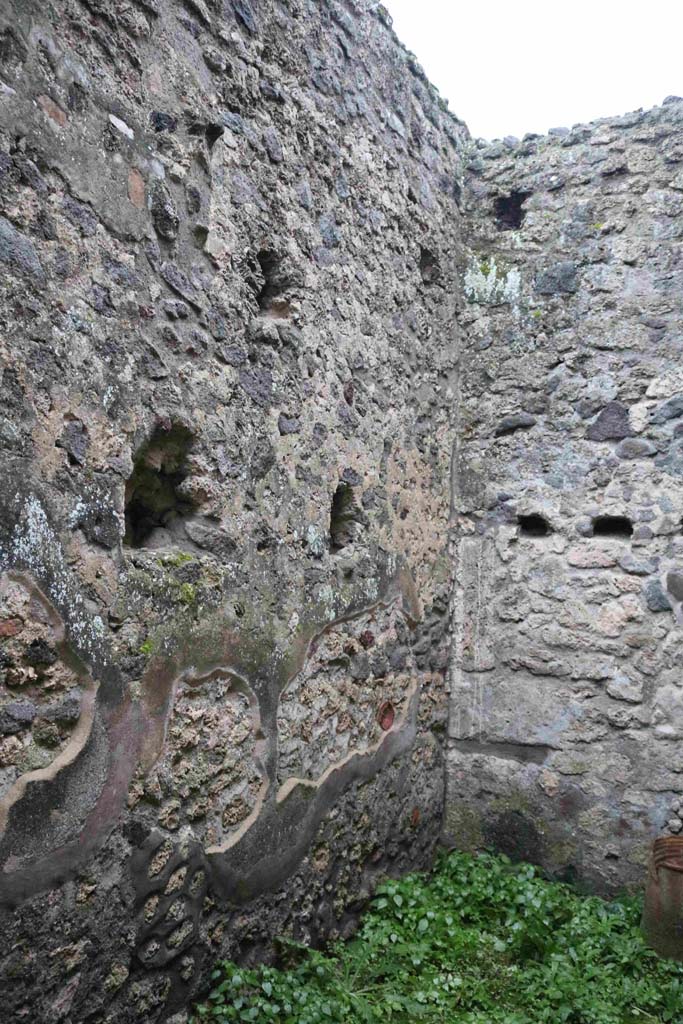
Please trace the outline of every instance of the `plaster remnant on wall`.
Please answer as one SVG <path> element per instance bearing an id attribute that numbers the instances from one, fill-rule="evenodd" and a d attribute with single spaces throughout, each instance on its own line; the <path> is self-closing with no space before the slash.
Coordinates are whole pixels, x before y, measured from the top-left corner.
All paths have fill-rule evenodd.
<path id="1" fill-rule="evenodd" d="M 64 663 L 58 649 L 62 640 L 55 616 L 44 604 L 35 592 L 31 592 L 21 581 L 6 574 L 0 580 L 0 797 L 4 796 L 19 777 L 25 773 L 48 767 L 70 741 L 80 718 L 84 687 L 93 685 Z"/>
<path id="2" fill-rule="evenodd" d="M 156 807 L 158 824 L 166 832 L 174 833 L 181 829 L 206 846 L 221 845 L 254 810 L 264 787 L 263 769 L 259 755 L 261 734 L 257 704 L 253 694 L 243 680 L 227 671 L 219 669 L 204 677 L 188 671 L 176 682 L 162 750 L 152 768 L 139 774 L 132 786 L 128 799 L 129 806 L 134 807 L 142 800 Z"/>
<path id="3" fill-rule="evenodd" d="M 281 696 L 278 714 L 278 783 L 283 786 L 290 777 L 314 781 L 355 752 L 361 753 L 374 747 L 383 735 L 382 708 L 389 704 L 393 713 L 389 728 L 403 720 L 415 688 L 415 666 L 410 650 L 409 629 L 399 609 L 393 604 L 387 608 L 380 607 L 371 613 L 332 627 L 315 640 L 301 672 L 295 677 Z"/>
<path id="4" fill-rule="evenodd" d="M 47 782 L 55 778 L 60 769 L 74 761 L 86 742 L 93 722 L 93 709 L 96 686 L 83 665 L 70 649 L 65 639 L 64 623 L 55 608 L 26 575 L 6 572 L 0 575 L 0 835 L 12 804 L 20 800 L 31 782 Z"/>

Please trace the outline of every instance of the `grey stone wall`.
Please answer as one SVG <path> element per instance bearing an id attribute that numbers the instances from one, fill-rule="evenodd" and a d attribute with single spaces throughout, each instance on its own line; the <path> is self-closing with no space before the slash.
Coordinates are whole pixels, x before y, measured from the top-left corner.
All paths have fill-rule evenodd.
<path id="1" fill-rule="evenodd" d="M 347 932 L 378 876 L 429 864 L 442 822 L 451 559 L 447 547 L 457 359 L 463 126 L 449 114 L 375 3 L 252 0 L 6 0 L 0 3 L 0 349 L 2 362 L 0 530 L 0 872 L 2 1020 L 124 1022 L 164 1020 L 205 986 L 216 958 L 267 956 L 280 933 L 313 942 Z"/>
<path id="2" fill-rule="evenodd" d="M 681 830 L 680 799 L 683 789 L 682 587 L 683 575 L 683 375 L 683 101 L 672 99 L 655 110 L 535 137 L 471 147 L 465 195 L 469 253 L 462 269 L 467 304 L 459 321 L 465 342 L 455 472 L 457 533 L 447 829 L 449 840 L 468 847 L 491 845 L 603 891 L 642 881 L 648 845 L 659 833 Z"/>
<path id="3" fill-rule="evenodd" d="M 301 0 L 5 0 L 0 3 L 0 837 L 0 986 L 7 1020 L 107 1024 L 167 1020 L 205 988 L 215 959 L 269 957 L 278 934 L 316 943 L 349 932 L 378 876 L 429 865 L 441 830 L 447 779 L 445 838 L 465 848 L 493 846 L 604 891 L 641 880 L 646 847 L 659 832 L 680 830 L 683 720 L 679 666 L 683 596 L 683 377 L 680 370 L 683 213 L 683 102 L 550 136 L 486 145 L 472 142 L 394 36 L 385 9 L 374 3 Z"/>

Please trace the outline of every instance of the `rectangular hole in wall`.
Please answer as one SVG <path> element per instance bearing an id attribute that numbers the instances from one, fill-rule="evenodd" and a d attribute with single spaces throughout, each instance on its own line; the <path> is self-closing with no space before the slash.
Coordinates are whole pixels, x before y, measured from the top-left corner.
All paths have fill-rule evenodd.
<path id="1" fill-rule="evenodd" d="M 544 537 L 549 535 L 552 531 L 551 527 L 547 520 L 539 514 L 533 513 L 518 515 L 517 519 L 520 535 L 530 537 Z"/>
<path id="2" fill-rule="evenodd" d="M 633 525 L 631 521 L 628 517 L 615 515 L 605 515 L 593 519 L 593 528 L 592 532 L 594 537 L 606 537 L 627 538 L 632 536 L 633 532 Z"/>

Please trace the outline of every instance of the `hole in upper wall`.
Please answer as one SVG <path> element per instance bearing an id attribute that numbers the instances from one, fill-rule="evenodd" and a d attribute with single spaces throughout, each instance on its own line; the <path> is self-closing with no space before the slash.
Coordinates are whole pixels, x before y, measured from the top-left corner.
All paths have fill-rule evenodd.
<path id="1" fill-rule="evenodd" d="M 18 34 L 10 26 L 0 33 L 0 63 L 8 70 L 16 71 L 28 59 L 28 49 Z"/>
<path id="2" fill-rule="evenodd" d="M 248 262 L 252 287 L 255 291 L 259 309 L 268 315 L 283 318 L 289 316 L 292 311 L 290 299 L 286 294 L 287 289 L 301 285 L 301 276 L 281 254 L 272 249 L 260 249 L 255 258 L 250 257 Z"/>
<path id="3" fill-rule="evenodd" d="M 430 285 L 435 283 L 439 280 L 441 272 L 438 256 L 428 248 L 421 246 L 420 253 L 420 272 L 422 280 L 425 285 Z"/>
<path id="4" fill-rule="evenodd" d="M 220 137 L 224 134 L 224 125 L 213 123 L 206 126 L 204 133 L 209 150 L 211 150 Z"/>
<path id="5" fill-rule="evenodd" d="M 552 528 L 546 519 L 539 514 L 532 513 L 518 515 L 517 519 L 520 535 L 530 537 L 544 537 L 552 533 Z"/>
<path id="6" fill-rule="evenodd" d="M 208 239 L 209 229 L 203 225 L 197 225 L 193 231 L 194 245 L 200 250 L 204 248 Z"/>
<path id="7" fill-rule="evenodd" d="M 207 122 L 200 118 L 190 117 L 187 127 L 187 131 L 189 135 L 204 135 L 210 152 L 216 143 L 225 130 L 225 126 L 215 121 Z"/>
<path id="8" fill-rule="evenodd" d="M 337 486 L 332 501 L 330 515 L 330 548 L 332 552 L 338 552 L 354 541 L 357 529 L 361 524 L 361 512 L 357 504 L 352 486 L 342 482 Z"/>
<path id="9" fill-rule="evenodd" d="M 633 532 L 633 525 L 630 519 L 624 516 L 612 515 L 606 515 L 595 517 L 592 522 L 592 535 L 596 536 L 626 538 L 632 536 Z"/>
<path id="10" fill-rule="evenodd" d="M 280 293 L 282 289 L 278 273 L 281 261 L 276 252 L 266 249 L 258 251 L 257 258 L 263 281 L 257 297 L 260 309 L 267 308 L 272 298 Z"/>
<path id="11" fill-rule="evenodd" d="M 494 211 L 498 230 L 512 230 L 520 228 L 524 220 L 526 212 L 523 207 L 525 202 L 529 199 L 532 193 L 514 190 L 507 195 L 497 197 L 494 202 Z"/>
<path id="12" fill-rule="evenodd" d="M 174 521 L 183 518 L 193 511 L 194 505 L 181 495 L 178 489 L 188 475 L 187 456 L 194 439 L 190 431 L 178 423 L 166 430 L 161 427 L 157 428 L 149 441 L 135 457 L 133 472 L 126 485 L 125 504 L 125 531 L 124 544 L 130 547 L 145 547 L 157 529 L 170 527 Z"/>

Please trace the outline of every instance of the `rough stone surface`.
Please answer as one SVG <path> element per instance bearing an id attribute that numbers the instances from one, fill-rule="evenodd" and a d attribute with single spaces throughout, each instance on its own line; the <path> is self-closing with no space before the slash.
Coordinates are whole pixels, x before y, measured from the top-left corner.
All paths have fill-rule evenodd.
<path id="1" fill-rule="evenodd" d="M 680 672 L 682 660 L 683 438 L 677 428 L 683 409 L 680 343 L 683 332 L 683 203 L 674 183 L 683 162 L 683 103 L 676 100 L 659 108 L 497 148 L 483 143 L 471 144 L 463 200 L 469 252 L 463 270 L 468 305 L 459 319 L 464 348 L 458 407 L 459 426 L 454 471 L 454 505 L 458 530 L 452 649 L 449 773 L 445 831 L 449 841 L 471 849 L 492 843 L 509 853 L 539 861 L 556 877 L 576 878 L 602 892 L 642 883 L 649 844 L 656 835 L 681 828 L 670 807 L 683 788 L 683 693 Z M 553 528 L 546 536 L 526 536 L 517 516 L 541 515 Z M 500 431 L 501 408 L 508 417 L 534 415 L 533 430 Z M 525 195 L 516 227 L 501 230 L 499 212 Z"/>
<path id="2" fill-rule="evenodd" d="M 204 989 L 217 958 L 269 956 L 278 934 L 314 942 L 349 933 L 377 878 L 429 864 L 441 829 L 447 704 L 450 465 L 456 418 L 461 217 L 458 205 L 466 130 L 445 108 L 374 3 L 68 0 L 10 0 L 0 6 L 0 348 L 2 361 L 0 539 L 0 873 L 2 1021 L 150 1023 L 173 1015 Z"/>
<path id="3" fill-rule="evenodd" d="M 378 878 L 429 864 L 442 828 L 446 777 L 446 839 L 464 847 L 494 846 L 605 891 L 642 879 L 648 844 L 659 832 L 683 829 L 681 630 L 683 622 L 683 375 L 680 368 L 683 214 L 683 100 L 618 119 L 490 144 L 473 141 L 393 35 L 385 8 L 369 0 L 63 0 L 7 0 L 0 8 L 0 451 L 0 879 L 2 1020 L 104 1024 L 180 1022 L 190 1000 L 205 990 L 216 959 L 269 957 L 278 934 L 313 943 L 349 934 Z"/>

